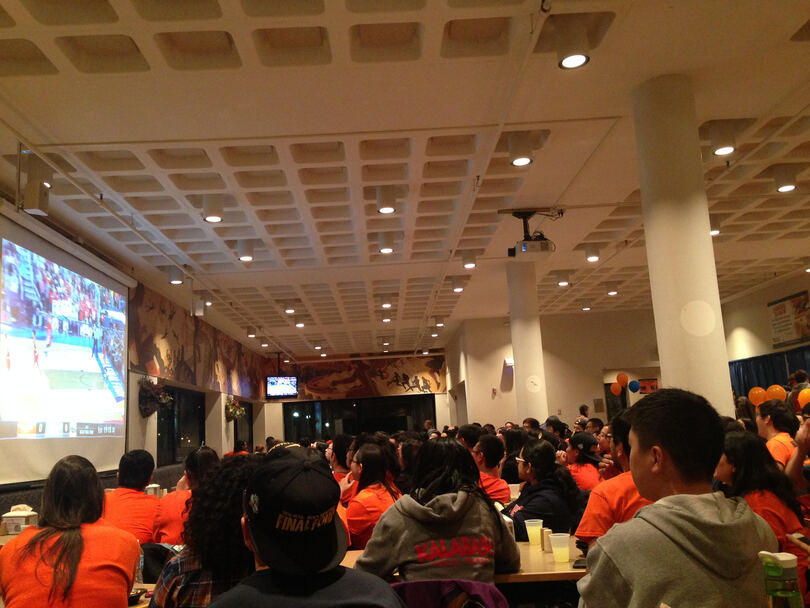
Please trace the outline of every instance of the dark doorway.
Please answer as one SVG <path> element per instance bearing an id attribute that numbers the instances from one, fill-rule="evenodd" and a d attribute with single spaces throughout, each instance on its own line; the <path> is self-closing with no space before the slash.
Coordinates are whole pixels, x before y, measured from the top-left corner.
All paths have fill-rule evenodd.
<path id="1" fill-rule="evenodd" d="M 205 439 L 205 393 L 170 386 L 166 386 L 164 390 L 173 397 L 172 405 L 159 410 L 157 421 L 158 430 L 157 445 L 157 466 L 162 466 L 184 462 L 186 456 L 201 446 Z"/>
<path id="2" fill-rule="evenodd" d="M 283 404 L 285 441 L 298 441 L 304 438 L 311 440 L 321 439 L 328 440 L 340 433 L 357 434 L 361 432 L 383 431 L 390 434 L 400 430 L 421 430 L 424 419 L 435 420 L 435 401 L 433 393 L 408 396 L 321 401 L 289 402 Z"/>
<path id="3" fill-rule="evenodd" d="M 252 453 L 253 449 L 253 403 L 246 401 L 239 401 L 239 403 L 245 410 L 245 415 L 235 420 L 234 425 L 234 444 L 233 449 L 236 450 L 242 440 L 247 443 L 247 451 Z"/>
<path id="4" fill-rule="evenodd" d="M 621 411 L 627 408 L 627 387 L 621 387 L 621 391 L 618 396 L 613 394 L 610 389 L 611 384 L 607 382 L 604 386 L 605 401 L 607 410 L 607 418 L 606 423 Z"/>

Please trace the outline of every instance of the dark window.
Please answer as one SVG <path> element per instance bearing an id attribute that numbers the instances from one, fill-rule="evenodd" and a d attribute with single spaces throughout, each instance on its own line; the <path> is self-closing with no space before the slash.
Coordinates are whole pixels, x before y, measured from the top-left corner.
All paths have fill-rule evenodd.
<path id="1" fill-rule="evenodd" d="M 622 387 L 619 396 L 613 394 L 610 389 L 611 385 L 610 383 L 605 383 L 604 388 L 605 400 L 607 412 L 607 422 L 621 411 L 627 408 L 627 387 Z"/>
<path id="2" fill-rule="evenodd" d="M 171 406 L 158 411 L 157 466 L 163 466 L 183 462 L 188 454 L 202 445 L 205 439 L 205 393 L 167 386 L 165 390 L 174 398 Z"/>
<path id="3" fill-rule="evenodd" d="M 284 402 L 284 419 L 285 441 L 298 441 L 302 438 L 313 440 L 328 440 L 340 433 L 356 434 L 360 432 L 382 431 L 392 433 L 401 430 L 423 430 L 422 425 L 425 419 L 435 420 L 435 399 L 433 394 L 407 396 L 319 401 Z"/>
<path id="4" fill-rule="evenodd" d="M 240 405 L 245 409 L 246 414 L 234 421 L 234 451 L 242 440 L 246 441 L 248 447 L 247 451 L 252 453 L 253 449 L 253 403 L 240 400 Z"/>

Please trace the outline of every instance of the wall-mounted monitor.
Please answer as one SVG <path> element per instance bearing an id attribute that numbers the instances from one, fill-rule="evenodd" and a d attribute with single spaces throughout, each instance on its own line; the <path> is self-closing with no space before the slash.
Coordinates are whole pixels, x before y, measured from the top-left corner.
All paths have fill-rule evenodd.
<path id="1" fill-rule="evenodd" d="M 285 397 L 296 397 L 298 393 L 297 381 L 297 377 L 293 376 L 268 376 L 266 379 L 266 399 Z"/>

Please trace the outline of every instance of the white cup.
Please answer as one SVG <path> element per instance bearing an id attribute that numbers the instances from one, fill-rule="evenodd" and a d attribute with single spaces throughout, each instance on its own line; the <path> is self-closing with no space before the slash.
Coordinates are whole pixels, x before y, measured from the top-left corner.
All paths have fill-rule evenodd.
<path id="1" fill-rule="evenodd" d="M 159 494 L 160 488 L 159 484 L 154 484 L 154 483 L 146 486 L 144 490 L 145 494 L 158 496 Z"/>
<path id="2" fill-rule="evenodd" d="M 542 534 L 543 520 L 539 519 L 529 519 L 524 521 L 530 545 L 542 545 Z"/>
<path id="3" fill-rule="evenodd" d="M 552 533 L 550 536 L 550 540 L 555 563 L 556 562 L 563 563 L 569 562 L 570 544 L 570 535 L 567 533 Z"/>

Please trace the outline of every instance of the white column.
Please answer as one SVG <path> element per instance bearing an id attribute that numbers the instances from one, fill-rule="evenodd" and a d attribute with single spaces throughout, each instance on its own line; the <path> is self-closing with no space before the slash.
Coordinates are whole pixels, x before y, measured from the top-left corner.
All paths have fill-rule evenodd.
<path id="1" fill-rule="evenodd" d="M 660 362 L 662 385 L 693 391 L 706 397 L 721 414 L 733 415 L 734 411 L 710 226 L 700 153 L 694 97 L 689 77 L 682 75 L 665 75 L 644 82 L 633 91 L 633 110 L 639 165 L 646 249 Z"/>
<path id="2" fill-rule="evenodd" d="M 516 262 L 512 261 L 507 263 L 507 281 L 509 293 L 511 339 L 514 361 L 515 390 L 517 407 L 517 424 L 527 417 L 537 418 L 541 423 L 548 417 L 548 408 L 538 307 L 535 265 L 533 262 Z"/>

